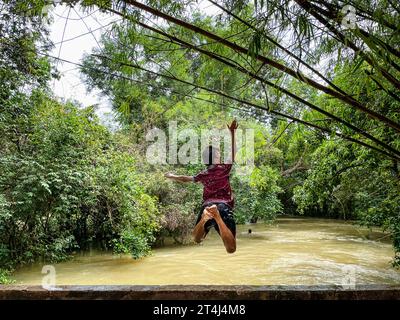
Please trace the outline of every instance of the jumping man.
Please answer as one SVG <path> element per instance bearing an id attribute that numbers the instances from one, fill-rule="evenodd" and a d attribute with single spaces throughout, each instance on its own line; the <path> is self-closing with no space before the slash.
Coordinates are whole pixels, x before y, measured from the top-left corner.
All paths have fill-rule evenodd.
<path id="1" fill-rule="evenodd" d="M 238 125 L 235 119 L 228 127 L 230 131 L 231 137 L 232 159 L 226 163 L 221 163 L 221 153 L 219 149 L 210 145 L 202 153 L 203 161 L 208 167 L 203 171 L 194 176 L 182 176 L 169 173 L 165 174 L 165 177 L 180 182 L 199 182 L 203 184 L 203 202 L 193 232 L 194 239 L 198 244 L 204 239 L 211 228 L 214 227 L 221 237 L 227 252 L 233 254 L 236 250 L 236 224 L 233 215 L 234 199 L 229 180 L 230 173 L 234 159 L 235 153 L 235 131 Z"/>

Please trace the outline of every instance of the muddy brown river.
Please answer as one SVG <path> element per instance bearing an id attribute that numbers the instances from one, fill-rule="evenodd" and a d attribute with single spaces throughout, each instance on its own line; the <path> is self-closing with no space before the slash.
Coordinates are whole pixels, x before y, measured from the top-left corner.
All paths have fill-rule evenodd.
<path id="1" fill-rule="evenodd" d="M 170 246 L 154 249 L 152 255 L 135 261 L 129 256 L 96 251 L 82 253 L 75 256 L 72 260 L 54 265 L 56 276 L 56 285 L 79 285 L 122 284 L 128 285 L 173 284 L 206 284 L 229 285 L 237 284 L 260 285 L 325 285 L 400 284 L 400 270 L 394 269 L 391 265 L 394 253 L 390 240 L 386 234 L 377 231 L 373 232 L 356 226 L 351 223 L 325 219 L 297 218 L 279 218 L 272 224 L 238 225 L 236 253 L 230 255 L 226 253 L 221 240 L 213 229 L 201 245 Z M 42 270 L 43 264 L 38 263 L 18 270 L 12 275 L 17 284 L 42 284 L 43 277 Z M 250 235 L 248 229 L 253 230 Z"/>

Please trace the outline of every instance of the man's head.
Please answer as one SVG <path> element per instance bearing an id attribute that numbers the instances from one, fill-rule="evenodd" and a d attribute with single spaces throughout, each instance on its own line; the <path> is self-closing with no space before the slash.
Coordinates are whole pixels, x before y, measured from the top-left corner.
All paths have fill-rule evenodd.
<path id="1" fill-rule="evenodd" d="M 209 165 L 216 164 L 220 164 L 221 162 L 221 156 L 219 148 L 215 147 L 216 146 L 208 145 L 203 151 L 202 155 L 203 163 L 209 166 Z"/>

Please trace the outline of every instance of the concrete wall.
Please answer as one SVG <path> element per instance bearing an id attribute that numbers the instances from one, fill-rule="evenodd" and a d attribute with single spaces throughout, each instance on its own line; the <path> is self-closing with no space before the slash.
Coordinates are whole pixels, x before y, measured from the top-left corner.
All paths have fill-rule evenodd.
<path id="1" fill-rule="evenodd" d="M 125 299 L 150 299 L 161 300 L 165 299 L 176 300 L 189 299 L 194 300 L 198 299 L 205 300 L 210 300 L 214 299 L 223 300 L 227 299 L 232 300 L 236 299 L 249 300 L 286 300 L 290 299 L 311 300 L 315 299 L 322 300 L 350 300 L 391 299 L 400 300 L 400 286 L 358 286 L 352 289 L 345 289 L 341 287 L 333 286 L 197 286 L 111 286 L 60 286 L 50 290 L 46 290 L 39 286 L 26 286 L 0 285 L 0 300 L 9 299 L 100 299 L 108 300 Z"/>

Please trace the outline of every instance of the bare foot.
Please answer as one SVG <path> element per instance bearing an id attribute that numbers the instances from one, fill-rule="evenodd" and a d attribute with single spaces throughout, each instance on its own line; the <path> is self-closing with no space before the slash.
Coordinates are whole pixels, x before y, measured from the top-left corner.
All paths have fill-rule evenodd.
<path id="1" fill-rule="evenodd" d="M 209 213 L 207 209 L 204 209 L 202 216 L 203 221 L 205 222 L 209 220 L 213 219 L 213 216 Z"/>
<path id="2" fill-rule="evenodd" d="M 210 216 L 214 219 L 219 218 L 220 216 L 219 212 L 216 205 L 212 205 L 212 206 L 205 208 L 205 212 L 207 212 L 209 216 Z"/>

